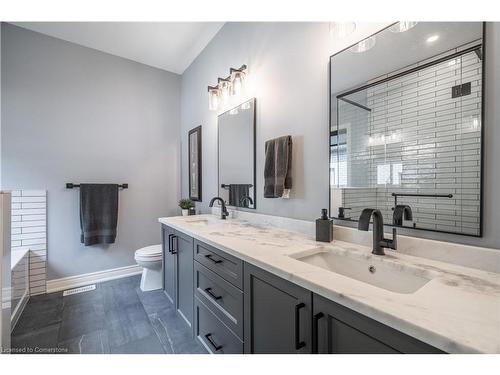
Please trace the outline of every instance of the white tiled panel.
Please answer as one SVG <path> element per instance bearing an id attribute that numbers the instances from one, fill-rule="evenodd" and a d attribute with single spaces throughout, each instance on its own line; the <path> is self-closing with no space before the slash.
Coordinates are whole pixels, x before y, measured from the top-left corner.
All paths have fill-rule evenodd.
<path id="1" fill-rule="evenodd" d="M 481 116 L 482 62 L 473 51 L 460 57 L 440 63 L 372 87 L 355 94 L 351 99 L 370 108 L 371 113 L 344 102 L 339 102 L 339 128 L 346 128 L 351 134 L 348 139 L 347 172 L 347 186 L 360 187 L 342 189 L 342 206 L 353 208 L 348 214 L 353 218 L 358 218 L 362 209 L 371 206 L 382 210 L 386 222 L 392 222 L 393 192 L 432 194 L 453 194 L 453 199 L 443 198 L 399 197 L 397 202 L 409 204 L 413 210 L 413 221 L 420 228 L 475 234 L 479 234 L 481 148 Z M 471 82 L 471 94 L 453 99 L 451 93 L 452 86 Z"/>
<path id="2" fill-rule="evenodd" d="M 47 202 L 46 191 L 42 190 L 20 190 L 12 192 L 12 251 L 27 249 L 30 250 L 29 265 L 30 295 L 42 294 L 46 292 L 46 270 L 47 248 L 47 233 L 46 218 Z"/>

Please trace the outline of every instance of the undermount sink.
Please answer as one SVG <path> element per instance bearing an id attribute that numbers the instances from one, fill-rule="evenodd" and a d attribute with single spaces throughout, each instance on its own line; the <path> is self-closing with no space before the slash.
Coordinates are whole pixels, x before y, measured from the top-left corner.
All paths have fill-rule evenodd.
<path id="1" fill-rule="evenodd" d="M 404 294 L 410 294 L 417 291 L 430 281 L 432 277 L 427 271 L 407 265 L 404 265 L 381 259 L 377 259 L 377 256 L 370 255 L 364 256 L 358 256 L 354 254 L 350 254 L 348 250 L 342 249 L 335 250 L 335 249 L 317 248 L 288 256 L 302 262 L 366 283 L 392 292 Z"/>
<path id="2" fill-rule="evenodd" d="M 201 225 L 208 225 L 210 221 L 207 219 L 195 219 L 191 220 L 186 220 L 186 222 L 190 224 Z"/>
<path id="3" fill-rule="evenodd" d="M 186 223 L 203 226 L 210 224 L 222 223 L 226 223 L 226 220 L 222 220 L 219 218 L 214 217 L 204 218 L 196 218 L 196 216 L 195 216 L 191 219 L 186 220 Z"/>

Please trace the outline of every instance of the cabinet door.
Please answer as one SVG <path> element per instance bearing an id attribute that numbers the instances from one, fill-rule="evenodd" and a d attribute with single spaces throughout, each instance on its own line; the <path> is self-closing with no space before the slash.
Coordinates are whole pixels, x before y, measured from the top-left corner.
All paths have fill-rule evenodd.
<path id="1" fill-rule="evenodd" d="M 164 281 L 163 286 L 165 293 L 172 303 L 176 303 L 176 298 L 175 294 L 176 286 L 176 274 L 175 276 L 176 268 L 176 258 L 172 251 L 172 245 L 174 233 L 173 229 L 167 226 L 163 225 L 162 228 L 163 259 L 163 263 Z"/>
<path id="2" fill-rule="evenodd" d="M 311 292 L 249 264 L 245 263 L 244 268 L 244 345 L 245 353 L 281 353 L 286 354 L 311 353 L 311 328 L 312 298 Z"/>
<path id="3" fill-rule="evenodd" d="M 177 293 L 177 302 L 176 306 L 178 311 L 184 318 L 190 326 L 192 326 L 193 318 L 193 300 L 194 296 L 193 277 L 193 239 L 185 234 L 175 230 L 173 241 L 173 247 L 175 255 L 177 259 L 176 279 Z"/>
<path id="4" fill-rule="evenodd" d="M 314 294 L 313 299 L 314 308 L 313 315 L 313 352 L 323 354 L 385 354 L 408 353 L 439 353 L 439 350 L 389 327 L 327 299 Z"/>

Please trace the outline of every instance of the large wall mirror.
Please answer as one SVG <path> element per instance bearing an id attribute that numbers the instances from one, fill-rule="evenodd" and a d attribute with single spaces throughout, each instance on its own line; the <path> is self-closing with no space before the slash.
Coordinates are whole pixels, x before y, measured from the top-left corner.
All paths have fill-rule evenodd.
<path id="1" fill-rule="evenodd" d="M 255 187 L 256 183 L 255 166 L 255 99 L 253 98 L 218 116 L 218 188 L 219 196 L 230 206 L 256 209 L 256 200 Z"/>
<path id="2" fill-rule="evenodd" d="M 330 217 L 357 221 L 363 208 L 379 208 L 386 224 L 411 228 L 476 236 L 482 236 L 481 213 L 483 94 L 484 49 L 483 44 L 483 22 L 407 22 L 396 24 L 330 57 Z"/>

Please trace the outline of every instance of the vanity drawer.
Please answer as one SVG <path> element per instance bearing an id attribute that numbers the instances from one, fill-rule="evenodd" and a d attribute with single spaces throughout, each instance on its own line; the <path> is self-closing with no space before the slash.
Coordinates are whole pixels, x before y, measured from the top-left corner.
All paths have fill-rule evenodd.
<path id="1" fill-rule="evenodd" d="M 234 285 L 241 289 L 242 288 L 243 270 L 243 262 L 239 259 L 211 246 L 197 240 L 193 243 L 195 244 L 194 259 L 220 276 Z"/>
<path id="2" fill-rule="evenodd" d="M 213 354 L 243 354 L 243 342 L 231 332 L 231 330 L 227 327 L 213 314 L 211 310 L 196 297 L 195 298 L 195 329 L 196 335 Z"/>
<path id="3" fill-rule="evenodd" d="M 231 329 L 235 333 L 241 338 L 243 337 L 243 292 L 216 274 L 199 263 L 194 261 L 194 275 L 195 295 L 204 303 L 211 308 L 215 315 Z"/>

